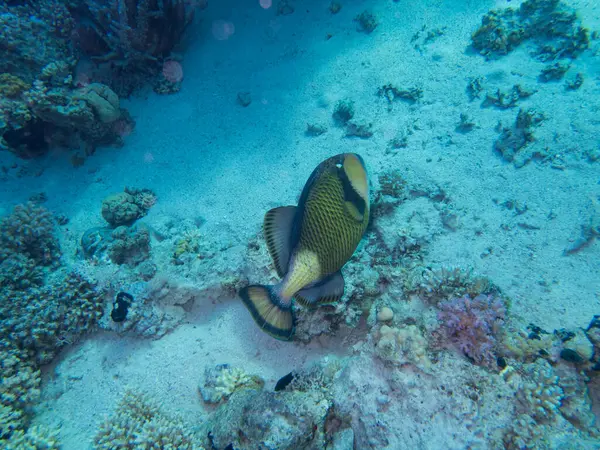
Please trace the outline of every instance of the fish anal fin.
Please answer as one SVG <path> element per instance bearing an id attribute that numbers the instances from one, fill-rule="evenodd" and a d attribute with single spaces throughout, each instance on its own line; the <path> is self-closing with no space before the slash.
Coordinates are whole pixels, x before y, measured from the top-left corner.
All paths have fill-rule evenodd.
<path id="1" fill-rule="evenodd" d="M 292 249 L 292 236 L 293 222 L 296 215 L 297 207 L 293 206 L 276 207 L 268 211 L 265 215 L 263 226 L 264 233 L 268 249 L 276 268 L 279 277 L 283 278 L 287 272 Z"/>
<path id="2" fill-rule="evenodd" d="M 305 288 L 294 294 L 294 297 L 297 302 L 304 306 L 311 307 L 327 304 L 334 303 L 340 300 L 344 293 L 344 279 L 340 271 L 338 271 L 312 286 Z"/>

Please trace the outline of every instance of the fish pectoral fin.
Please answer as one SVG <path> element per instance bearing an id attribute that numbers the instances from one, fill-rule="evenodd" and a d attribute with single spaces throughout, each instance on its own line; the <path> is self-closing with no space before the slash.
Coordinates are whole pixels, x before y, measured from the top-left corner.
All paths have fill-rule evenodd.
<path id="1" fill-rule="evenodd" d="M 283 278 L 287 272 L 291 254 L 293 221 L 296 215 L 297 206 L 285 206 L 272 209 L 267 212 L 264 219 L 263 227 L 268 249 L 276 268 L 279 277 Z"/>
<path id="2" fill-rule="evenodd" d="M 342 274 L 338 271 L 315 285 L 305 288 L 294 294 L 294 297 L 297 302 L 304 306 L 311 307 L 315 307 L 319 305 L 334 303 L 340 300 L 344 293 L 344 287 L 345 283 Z"/>
<path id="3" fill-rule="evenodd" d="M 364 220 L 364 214 L 360 212 L 360 211 L 354 203 L 347 201 L 345 201 L 345 207 L 348 212 L 352 218 L 354 220 L 359 223 L 362 223 Z"/>

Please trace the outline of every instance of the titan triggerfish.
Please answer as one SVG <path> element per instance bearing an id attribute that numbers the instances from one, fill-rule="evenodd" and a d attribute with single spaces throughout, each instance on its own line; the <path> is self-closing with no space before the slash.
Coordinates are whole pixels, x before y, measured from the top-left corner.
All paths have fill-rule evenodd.
<path id="1" fill-rule="evenodd" d="M 313 172 L 303 188 L 298 206 L 285 206 L 272 209 L 266 213 L 263 226 L 267 246 L 281 281 L 275 285 L 250 285 L 240 290 L 239 295 L 260 328 L 275 338 L 282 340 L 292 340 L 295 328 L 294 300 L 305 306 L 315 306 L 339 301 L 344 292 L 344 280 L 340 271 L 355 251 L 368 225 L 369 219 L 369 180 L 363 159 L 353 152 L 334 156 L 322 162 Z"/>

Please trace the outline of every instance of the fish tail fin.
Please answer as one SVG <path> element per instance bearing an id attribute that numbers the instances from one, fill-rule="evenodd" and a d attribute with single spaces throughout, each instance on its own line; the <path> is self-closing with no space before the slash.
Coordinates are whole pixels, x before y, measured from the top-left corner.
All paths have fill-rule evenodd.
<path id="1" fill-rule="evenodd" d="M 278 293 L 277 286 L 251 285 L 240 290 L 239 295 L 255 321 L 261 329 L 276 339 L 287 341 L 291 340 L 295 329 L 295 317 L 292 309 L 291 302 L 285 302 Z"/>

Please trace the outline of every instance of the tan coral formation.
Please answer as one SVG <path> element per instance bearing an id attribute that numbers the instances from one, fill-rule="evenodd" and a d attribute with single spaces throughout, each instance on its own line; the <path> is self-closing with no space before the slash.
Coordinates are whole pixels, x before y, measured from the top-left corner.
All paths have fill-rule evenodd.
<path id="1" fill-rule="evenodd" d="M 108 86 L 98 83 L 92 83 L 75 92 L 72 98 L 82 100 L 88 103 L 96 114 L 102 123 L 110 123 L 115 121 L 120 118 L 121 115 L 119 99 L 116 93 L 111 90 Z"/>

